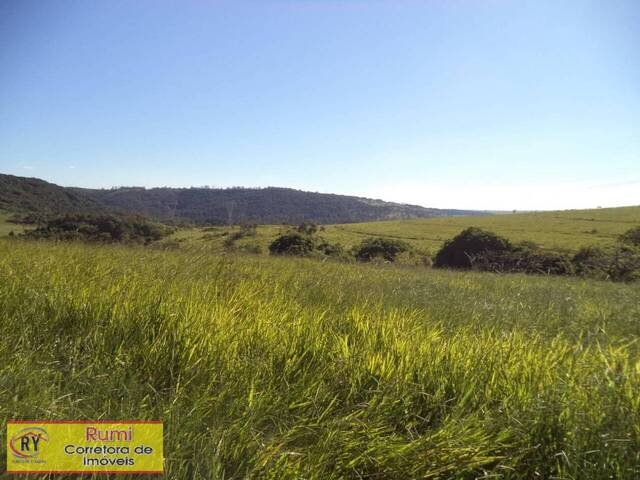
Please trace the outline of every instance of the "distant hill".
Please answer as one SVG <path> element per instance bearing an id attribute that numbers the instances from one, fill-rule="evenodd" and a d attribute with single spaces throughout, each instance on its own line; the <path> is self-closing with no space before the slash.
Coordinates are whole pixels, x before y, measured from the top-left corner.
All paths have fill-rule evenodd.
<path id="1" fill-rule="evenodd" d="M 269 224 L 309 222 L 322 223 L 351 223 L 368 221 L 467 215 L 482 215 L 486 212 L 446 209 L 436 209 L 351 196 L 308 192 L 292 189 L 271 187 L 258 189 L 252 188 L 211 189 L 205 188 L 156 188 L 128 187 L 109 189 L 92 189 L 63 187 L 34 178 L 27 178 L 0 174 L 0 208 L 9 211 L 58 213 L 75 212 L 95 212 L 114 211 L 140 213 L 161 221 L 190 221 L 200 224 L 231 224 L 250 223 Z"/>
<path id="2" fill-rule="evenodd" d="M 70 212 L 98 212 L 104 210 L 103 206 L 94 199 L 81 193 L 45 181 L 37 178 L 29 178 L 0 174 L 0 210 L 12 212 L 37 212 L 51 214 Z"/>

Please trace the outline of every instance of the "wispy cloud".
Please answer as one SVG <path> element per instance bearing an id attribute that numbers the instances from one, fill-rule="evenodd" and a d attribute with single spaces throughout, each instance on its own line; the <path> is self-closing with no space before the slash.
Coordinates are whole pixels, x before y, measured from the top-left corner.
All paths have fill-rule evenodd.
<path id="1" fill-rule="evenodd" d="M 70 169 L 74 169 L 76 168 L 75 165 L 68 165 L 68 167 L 66 168 Z"/>
<path id="2" fill-rule="evenodd" d="M 34 167 L 29 165 L 22 165 L 22 168 L 25 170 L 34 170 Z"/>

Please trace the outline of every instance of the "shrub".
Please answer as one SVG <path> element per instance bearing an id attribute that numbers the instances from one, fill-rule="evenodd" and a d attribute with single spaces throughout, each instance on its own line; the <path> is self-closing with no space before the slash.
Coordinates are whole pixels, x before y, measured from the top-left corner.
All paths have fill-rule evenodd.
<path id="1" fill-rule="evenodd" d="M 282 235 L 281 235 L 272 242 L 269 246 L 269 250 L 271 254 L 276 254 L 297 255 L 302 256 L 311 254 L 314 249 L 314 240 L 308 236 L 302 235 L 298 233 L 287 233 Z"/>
<path id="2" fill-rule="evenodd" d="M 299 233 L 307 235 L 313 235 L 318 232 L 318 228 L 316 224 L 308 222 L 303 222 L 303 223 L 299 225 L 296 229 Z"/>
<path id="3" fill-rule="evenodd" d="M 570 258 L 567 254 L 560 252 L 523 249 L 514 249 L 516 250 L 499 252 L 493 251 L 485 251 L 471 258 L 473 268 L 483 271 L 491 271 L 505 273 L 552 274 L 555 275 L 570 275 L 574 273 L 574 269 Z"/>
<path id="4" fill-rule="evenodd" d="M 620 236 L 619 239 L 621 243 L 632 246 L 640 247 L 640 226 L 630 229 Z"/>
<path id="5" fill-rule="evenodd" d="M 257 224 L 244 224 L 240 226 L 240 231 L 241 237 L 252 237 L 257 235 Z"/>
<path id="6" fill-rule="evenodd" d="M 46 224 L 46 215 L 42 213 L 32 213 L 24 214 L 24 215 L 17 213 L 13 214 L 7 221 L 9 223 L 28 225 L 42 225 Z"/>
<path id="7" fill-rule="evenodd" d="M 580 276 L 601 279 L 606 279 L 610 277 L 611 266 L 612 262 L 612 257 L 610 252 L 605 252 L 600 247 L 582 247 L 574 256 L 572 260 L 576 274 Z"/>
<path id="8" fill-rule="evenodd" d="M 472 266 L 472 260 L 480 255 L 491 251 L 491 257 L 496 257 L 496 254 L 513 251 L 513 247 L 509 241 L 493 233 L 474 227 L 470 227 L 463 231 L 451 240 L 446 241 L 442 248 L 438 252 L 435 257 L 433 263 L 434 267 L 443 268 L 447 267 L 461 269 L 470 269 Z"/>
<path id="9" fill-rule="evenodd" d="M 348 254 L 340 243 L 333 244 L 322 240 L 316 246 L 317 250 L 324 255 L 331 257 L 343 259 L 347 259 L 349 255 Z"/>
<path id="10" fill-rule="evenodd" d="M 616 281 L 632 281 L 640 278 L 640 249 L 625 245 L 619 247 L 609 251 L 605 251 L 596 247 L 586 247 L 581 249 L 572 259 L 577 274 L 587 277 L 601 279 L 610 279 Z"/>
<path id="11" fill-rule="evenodd" d="M 451 240 L 447 241 L 435 257 L 434 266 L 467 269 L 473 268 L 482 271 L 563 275 L 570 275 L 574 273 L 574 268 L 571 257 L 567 253 L 541 250 L 534 242 L 524 241 L 514 246 L 507 240 L 493 233 L 472 227 L 465 230 Z"/>
<path id="12" fill-rule="evenodd" d="M 628 281 L 640 280 L 640 248 L 635 248 L 624 245 L 613 251 L 612 260 L 609 270 L 609 275 L 612 280 L 630 282 Z"/>
<path id="13" fill-rule="evenodd" d="M 223 247 L 227 250 L 232 250 L 235 246 L 235 242 L 236 238 L 232 235 L 226 238 L 223 242 Z"/>
<path id="14" fill-rule="evenodd" d="M 372 237 L 363 240 L 361 244 L 355 248 L 354 255 L 358 261 L 370 261 L 376 258 L 381 258 L 387 261 L 393 262 L 398 254 L 411 250 L 411 247 L 407 243 L 400 240 L 390 239 L 378 237 Z"/>
<path id="15" fill-rule="evenodd" d="M 163 238 L 173 232 L 173 229 L 161 224 L 152 222 L 139 215 L 118 215 L 69 214 L 48 219 L 44 225 L 25 234 L 26 238 L 65 240 L 82 240 L 109 243 L 117 242 L 134 243 L 149 243 Z"/>
<path id="16" fill-rule="evenodd" d="M 239 239 L 247 237 L 251 237 L 256 236 L 257 232 L 257 226 L 253 224 L 249 225 L 241 225 L 238 231 L 234 232 L 229 235 L 229 240 L 232 242 Z"/>

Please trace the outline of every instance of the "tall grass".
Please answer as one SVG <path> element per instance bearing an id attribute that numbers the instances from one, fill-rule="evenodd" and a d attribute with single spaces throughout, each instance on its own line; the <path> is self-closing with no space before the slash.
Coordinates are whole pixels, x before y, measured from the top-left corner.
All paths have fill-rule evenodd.
<path id="1" fill-rule="evenodd" d="M 222 257 L 181 251 L 166 252 L 135 248 L 0 241 L 0 419 L 164 419 L 167 478 L 185 479 L 492 478 L 632 479 L 640 476 L 640 359 L 637 339 L 640 332 L 640 286 L 560 278 L 444 272 L 315 262 L 311 260 L 233 256 Z"/>

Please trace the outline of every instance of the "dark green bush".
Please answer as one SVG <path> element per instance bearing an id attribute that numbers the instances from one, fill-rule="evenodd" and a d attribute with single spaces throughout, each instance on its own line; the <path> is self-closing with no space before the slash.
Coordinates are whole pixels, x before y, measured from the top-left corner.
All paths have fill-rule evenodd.
<path id="1" fill-rule="evenodd" d="M 343 246 L 339 243 L 334 243 L 336 244 L 331 243 L 321 240 L 316 247 L 317 250 L 325 255 L 333 257 L 343 257 L 347 254 Z"/>
<path id="2" fill-rule="evenodd" d="M 368 262 L 376 258 L 380 258 L 391 262 L 395 261 L 397 255 L 404 252 L 410 251 L 411 247 L 407 243 L 400 240 L 390 239 L 378 237 L 373 237 L 363 240 L 361 244 L 354 249 L 354 255 L 358 261 Z"/>
<path id="3" fill-rule="evenodd" d="M 434 259 L 433 266 L 440 268 L 447 268 L 468 269 L 472 268 L 473 260 L 482 254 L 486 256 L 489 252 L 493 262 L 497 254 L 513 251 L 514 248 L 509 241 L 493 233 L 474 227 L 470 227 L 463 231 L 451 240 L 446 241 L 442 248 L 439 250 Z"/>
<path id="4" fill-rule="evenodd" d="M 520 273 L 539 274 L 570 275 L 574 273 L 574 268 L 570 256 L 561 252 L 523 249 L 515 249 L 510 251 L 485 251 L 471 257 L 472 268 L 483 271 L 490 271 L 502 273 Z"/>
<path id="5" fill-rule="evenodd" d="M 640 226 L 630 229 L 619 237 L 620 242 L 627 245 L 631 246 L 640 247 Z"/>
<path id="6" fill-rule="evenodd" d="M 586 247 L 581 249 L 572 259 L 577 274 L 585 277 L 601 279 L 610 279 L 616 281 L 633 281 L 640 278 L 640 248 L 633 247 L 628 245 L 622 245 L 618 247 L 610 250 L 605 250 L 595 247 Z"/>
<path id="7" fill-rule="evenodd" d="M 612 252 L 612 261 L 609 270 L 610 277 L 612 280 L 628 282 L 638 280 L 640 279 L 640 248 L 636 247 L 636 248 L 623 245 Z"/>
<path id="8" fill-rule="evenodd" d="M 541 274 L 570 275 L 574 273 L 574 264 L 571 257 L 567 253 L 541 250 L 534 242 L 524 241 L 516 245 L 493 233 L 472 227 L 465 230 L 451 240 L 447 241 L 437 254 L 434 260 L 434 266 L 442 268 L 474 269 L 482 271 Z"/>
<path id="9" fill-rule="evenodd" d="M 580 276 L 599 279 L 606 279 L 610 278 L 611 267 L 612 263 L 612 256 L 611 252 L 607 252 L 598 247 L 589 246 L 581 248 L 574 256 L 572 260 L 576 274 Z"/>
<path id="10" fill-rule="evenodd" d="M 312 253 L 314 249 L 314 240 L 308 236 L 297 233 L 286 233 L 275 239 L 269 246 L 269 250 L 271 254 L 280 254 L 306 256 Z"/>
<path id="11" fill-rule="evenodd" d="M 109 243 L 117 242 L 134 243 L 149 243 L 163 238 L 173 232 L 173 229 L 161 224 L 152 222 L 138 215 L 121 215 L 109 214 L 105 215 L 83 214 L 68 214 L 61 216 L 49 218 L 44 225 L 26 233 L 26 238 L 65 240 L 82 240 Z"/>
<path id="12" fill-rule="evenodd" d="M 299 225 L 296 229 L 299 233 L 307 235 L 313 235 L 317 233 L 318 229 L 317 225 L 313 223 L 309 222 L 303 222 L 303 223 Z"/>

